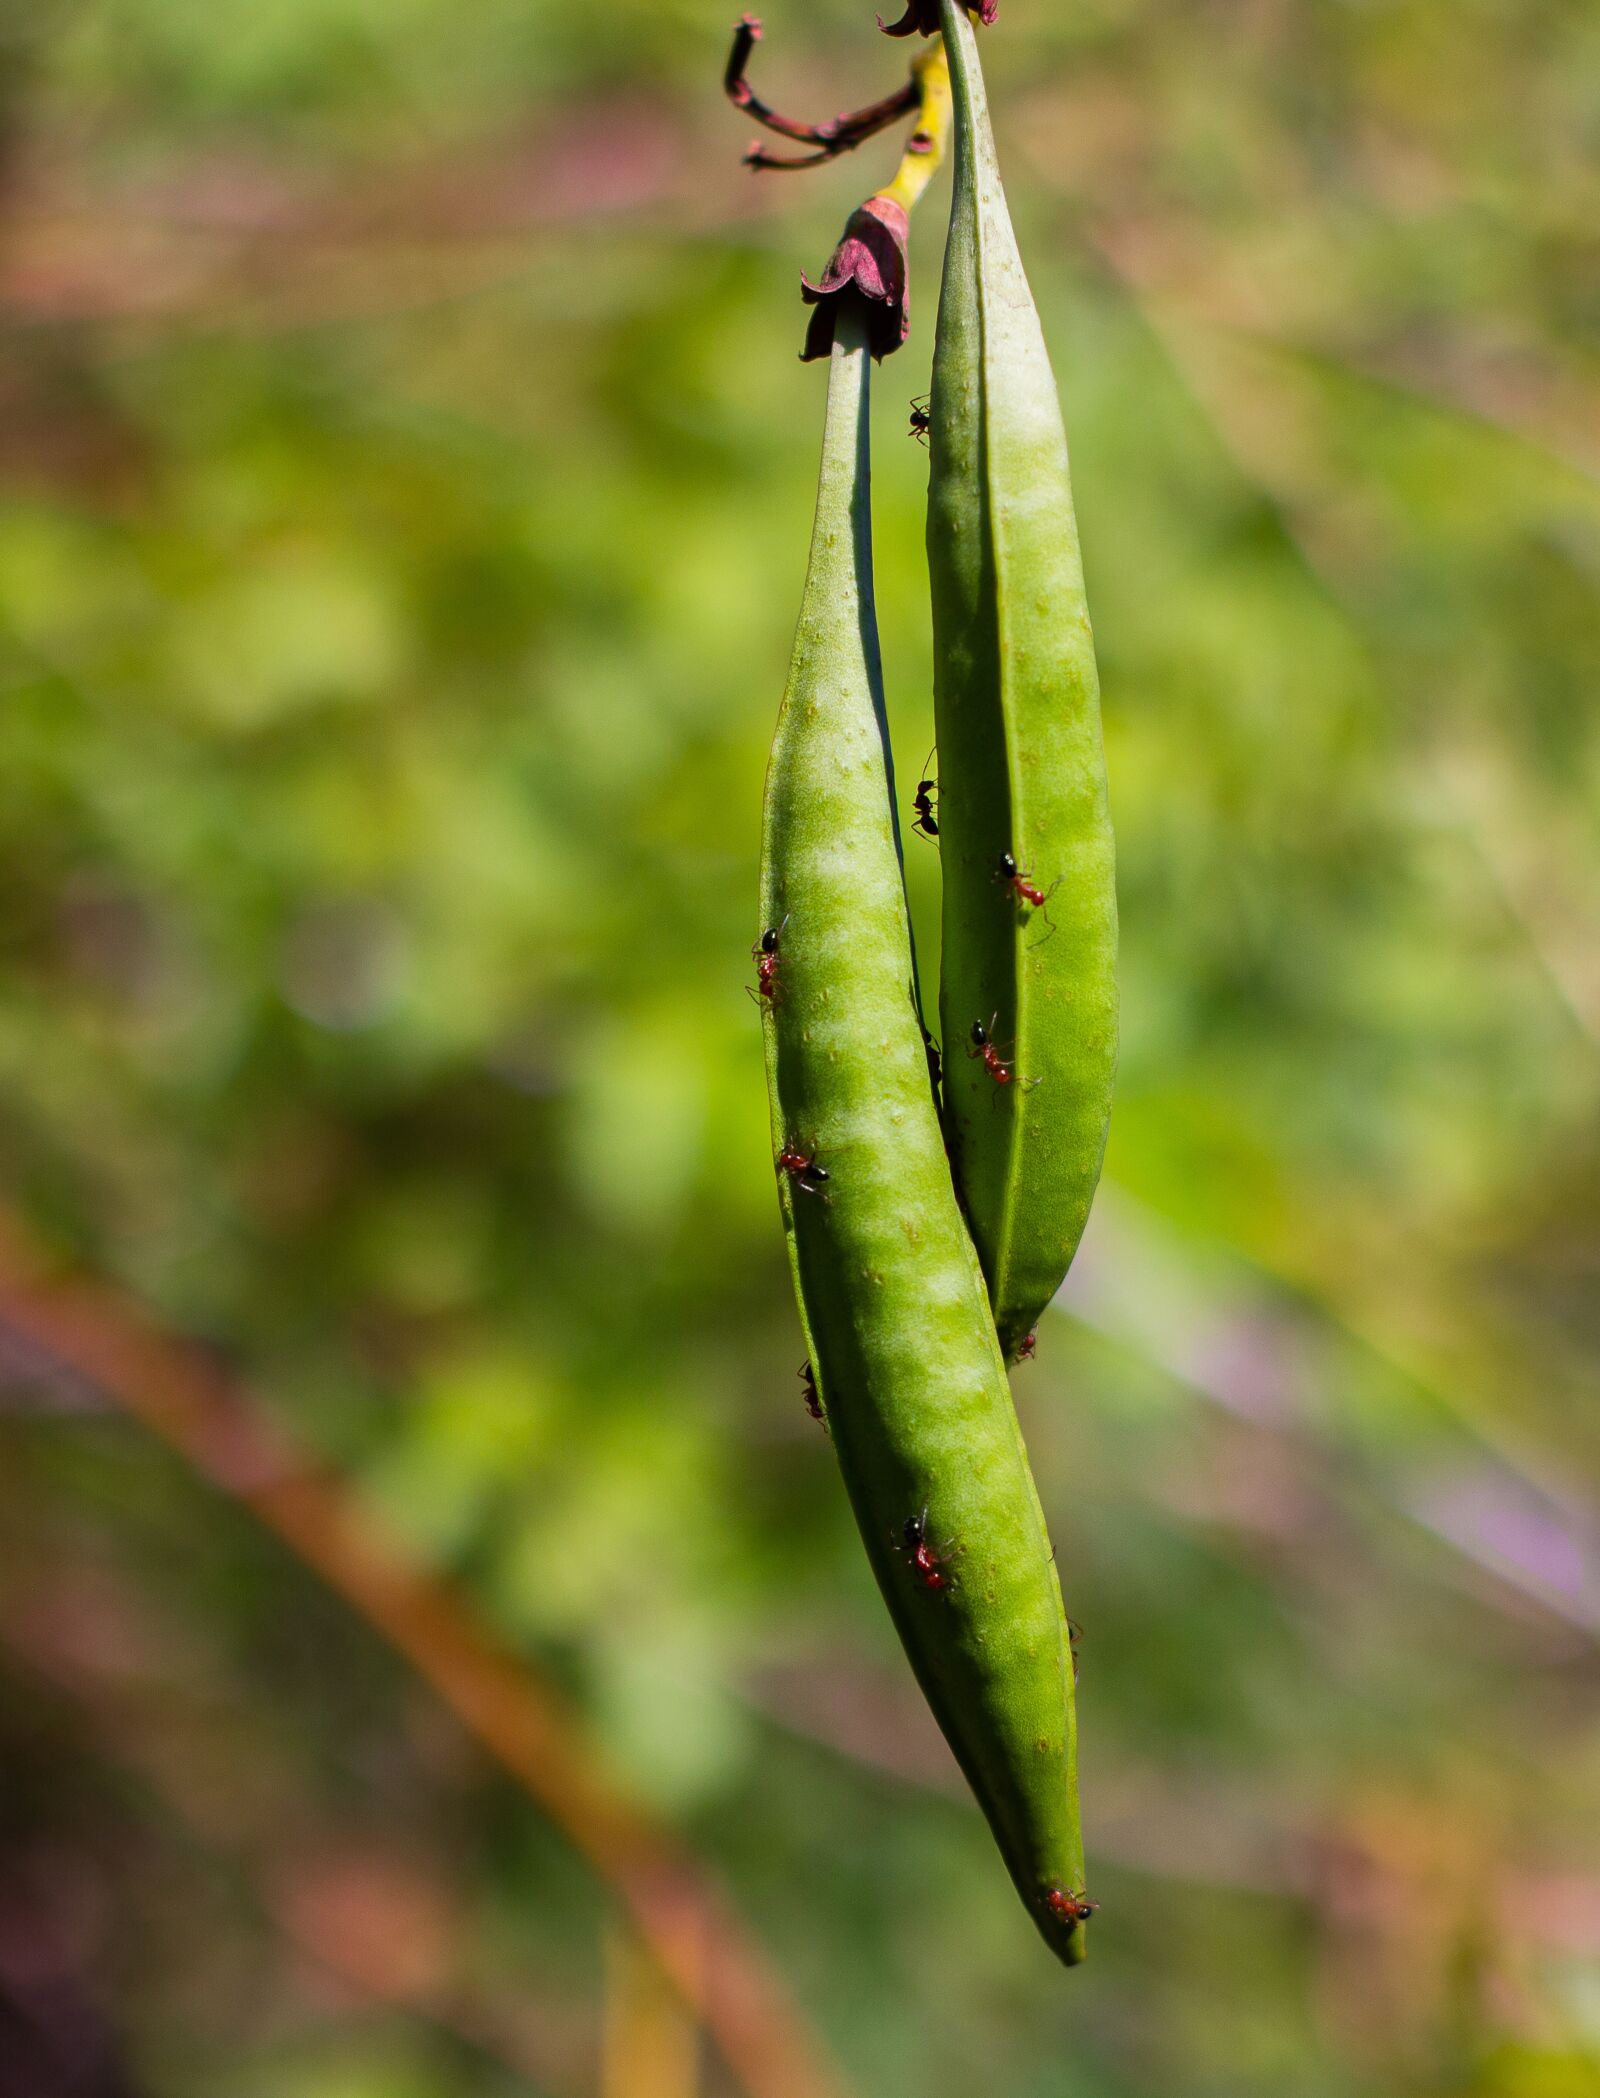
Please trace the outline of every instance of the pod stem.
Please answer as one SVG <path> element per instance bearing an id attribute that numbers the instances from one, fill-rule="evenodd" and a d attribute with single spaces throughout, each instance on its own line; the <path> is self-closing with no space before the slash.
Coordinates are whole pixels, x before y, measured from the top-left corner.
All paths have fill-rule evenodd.
<path id="1" fill-rule="evenodd" d="M 848 292 L 839 304 L 834 324 L 823 448 L 812 551 L 802 618 L 824 609 L 824 601 L 838 605 L 842 591 L 853 595 L 877 714 L 887 750 L 887 731 L 874 593 L 871 502 L 870 401 L 874 318 L 866 299 Z M 848 516 L 849 547 L 841 547 L 839 526 Z"/>

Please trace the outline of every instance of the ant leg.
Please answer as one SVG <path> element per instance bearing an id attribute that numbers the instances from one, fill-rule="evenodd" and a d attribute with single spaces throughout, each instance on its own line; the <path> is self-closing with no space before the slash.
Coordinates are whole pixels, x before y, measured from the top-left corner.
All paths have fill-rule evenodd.
<path id="1" fill-rule="evenodd" d="M 1060 888 L 1065 878 L 1063 874 L 1058 876 L 1045 895 L 1044 901 L 1039 907 L 1039 913 L 1050 927 L 1050 933 L 1046 935 L 1046 939 L 1053 937 L 1058 928 L 1049 914 L 1048 907 L 1049 902 Z M 1041 947 L 1046 942 L 1042 940 L 1033 944 Z"/>

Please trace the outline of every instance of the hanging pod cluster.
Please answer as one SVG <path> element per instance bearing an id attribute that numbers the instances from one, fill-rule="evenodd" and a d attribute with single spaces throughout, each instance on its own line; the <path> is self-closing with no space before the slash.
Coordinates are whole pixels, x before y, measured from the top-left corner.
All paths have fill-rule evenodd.
<path id="1" fill-rule="evenodd" d="M 1097 698 L 1059 405 L 1000 186 L 971 17 L 955 0 L 916 0 L 899 32 L 940 29 L 904 95 L 820 127 L 797 124 L 760 104 L 743 76 L 759 23 L 741 23 L 726 85 L 736 103 L 811 153 L 785 162 L 755 148 L 754 165 L 806 165 L 835 156 L 915 107 L 920 119 L 896 180 L 861 207 L 816 285 L 805 355 L 830 359 L 827 419 L 809 572 L 767 780 L 757 966 L 780 1200 L 808 1353 L 807 1396 L 828 1426 L 866 1551 L 909 1660 L 1042 1936 L 1066 1964 L 1082 1959 L 1089 1916 L 1077 1790 L 1073 1632 L 1006 1378 L 1075 1252 L 1100 1168 L 1115 1058 L 1115 902 Z M 943 1072 L 924 1020 L 907 900 L 873 599 L 868 417 L 872 360 L 897 347 L 907 328 L 906 218 L 943 153 L 953 96 L 956 180 L 927 427 L 931 452 L 929 543 L 937 665 L 938 809 L 924 793 L 918 812 L 944 849 Z"/>

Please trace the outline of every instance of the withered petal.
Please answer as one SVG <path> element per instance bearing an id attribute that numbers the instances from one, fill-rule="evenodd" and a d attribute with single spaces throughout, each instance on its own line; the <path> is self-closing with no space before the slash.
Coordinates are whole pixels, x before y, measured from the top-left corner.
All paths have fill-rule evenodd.
<path id="1" fill-rule="evenodd" d="M 903 38 L 919 33 L 925 36 L 936 34 L 940 28 L 938 0 L 907 0 L 907 11 L 899 21 L 891 25 L 878 18 L 880 30 L 892 37 Z M 969 0 L 984 25 L 992 25 L 997 16 L 999 0 Z"/>
<path id="2" fill-rule="evenodd" d="M 874 196 L 853 213 L 819 283 L 802 276 L 802 297 L 813 309 L 802 359 L 808 362 L 831 354 L 839 307 L 846 297 L 860 297 L 871 309 L 871 350 L 878 361 L 901 346 L 909 333 L 909 220 L 903 207 L 887 197 Z"/>

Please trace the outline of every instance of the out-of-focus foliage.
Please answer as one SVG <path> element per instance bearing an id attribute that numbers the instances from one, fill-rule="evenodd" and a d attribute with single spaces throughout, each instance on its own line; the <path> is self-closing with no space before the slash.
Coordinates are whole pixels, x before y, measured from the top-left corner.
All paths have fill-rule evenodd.
<path id="1" fill-rule="evenodd" d="M 526 1653 L 578 1695 L 622 1771 L 723 1873 L 863 2093 L 1049 2098 L 1582 2098 L 1600 2073 L 1600 1729 L 1600 1377 L 1600 13 L 1580 0 L 1008 0 L 985 48 L 1014 205 L 1063 379 L 1102 662 L 1125 933 L 1125 1066 L 1102 1210 L 1019 1393 L 1084 1647 L 1082 1709 L 1095 1959 L 1070 1981 L 1041 1953 L 904 1682 L 822 1439 L 801 1406 L 748 979 L 760 781 L 804 559 L 823 379 L 800 365 L 796 271 L 817 266 L 890 145 L 799 186 L 752 186 L 715 88 L 731 14 L 695 0 L 251 0 L 40 0 L 0 28 L 0 1192 L 38 1228 L 219 1349 Z M 116 1415 L 35 1408 L 23 1365 L 3 1416 L 0 1979 L 45 1944 L 72 2027 L 153 2098 L 403 2098 L 595 2089 L 607 1897 L 357 1622 Z M 917 328 L 879 385 L 881 612 L 903 772 L 930 742 L 919 452 L 904 407 L 926 385 L 942 194 L 917 227 Z M 903 62 L 860 0 L 772 0 L 762 84 L 820 115 L 887 89 Z M 913 844 L 918 916 L 934 925 L 936 854 Z"/>

